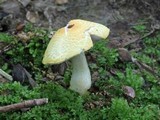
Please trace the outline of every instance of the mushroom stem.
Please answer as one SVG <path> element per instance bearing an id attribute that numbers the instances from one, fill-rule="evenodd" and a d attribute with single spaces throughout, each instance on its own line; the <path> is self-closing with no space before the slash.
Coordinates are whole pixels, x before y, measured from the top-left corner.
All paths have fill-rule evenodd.
<path id="1" fill-rule="evenodd" d="M 84 52 L 82 52 L 82 53 L 72 58 L 73 71 L 72 74 L 70 84 L 70 89 L 77 92 L 81 94 L 81 95 L 86 93 L 86 92 L 91 86 L 91 77 L 89 68 L 87 62 Z"/>

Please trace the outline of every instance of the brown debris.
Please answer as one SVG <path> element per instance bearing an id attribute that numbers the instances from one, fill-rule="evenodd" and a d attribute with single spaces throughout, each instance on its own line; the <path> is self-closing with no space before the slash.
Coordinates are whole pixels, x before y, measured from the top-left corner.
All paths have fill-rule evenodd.
<path id="1" fill-rule="evenodd" d="M 160 27 L 159 22 L 157 23 L 153 23 L 155 24 L 151 26 L 151 28 L 150 32 L 149 32 L 143 36 L 141 37 L 138 35 L 125 35 L 123 40 L 122 41 L 122 47 L 125 47 L 131 44 L 143 39 L 150 36 L 156 32 L 156 31 L 160 29 Z"/>
<path id="2" fill-rule="evenodd" d="M 96 72 L 93 72 L 91 78 L 92 76 L 92 83 L 96 82 L 100 77 L 99 76 L 99 75 L 98 71 L 94 71 Z"/>
<path id="3" fill-rule="evenodd" d="M 152 74 L 156 76 L 160 76 L 156 73 L 158 72 L 156 71 L 152 68 L 146 64 L 139 61 L 135 59 L 133 62 L 138 66 L 141 71 L 145 70 Z"/>
<path id="4" fill-rule="evenodd" d="M 124 35 L 123 38 L 121 45 L 123 47 L 125 47 L 131 44 L 136 42 L 137 41 L 141 39 L 139 36 L 140 35 Z"/>
<path id="5" fill-rule="evenodd" d="M 33 79 L 31 75 L 22 65 L 18 64 L 17 65 L 13 65 L 12 75 L 13 79 L 14 80 L 20 82 L 23 86 L 23 84 L 27 84 L 28 85 L 29 84 L 32 88 L 36 86 L 37 86 L 37 84 Z"/>
<path id="6" fill-rule="evenodd" d="M 7 80 L 3 77 L 0 75 L 0 84 L 3 83 L 5 83 L 9 81 Z"/>
<path id="7" fill-rule="evenodd" d="M 107 45 L 107 47 L 112 48 L 117 48 L 121 47 L 121 43 L 117 40 L 113 40 L 115 39 L 112 40 L 111 39 Z"/>
<path id="8" fill-rule="evenodd" d="M 25 26 L 26 25 L 22 23 L 18 23 L 16 27 L 16 31 L 18 32 L 22 31 Z"/>
<path id="9" fill-rule="evenodd" d="M 124 61 L 127 62 L 131 62 L 138 66 L 141 71 L 145 70 L 156 76 L 158 76 L 156 71 L 152 68 L 146 64 L 142 62 L 131 56 L 131 55 L 127 49 L 123 48 L 119 48 L 118 51 L 120 59 L 124 62 Z"/>
<path id="10" fill-rule="evenodd" d="M 68 63 L 64 62 L 60 64 L 52 65 L 51 68 L 53 73 L 59 73 L 60 75 L 64 75 L 65 72 L 67 68 L 67 64 Z"/>
<path id="11" fill-rule="evenodd" d="M 18 38 L 24 43 L 28 42 L 34 35 L 35 34 L 31 32 L 25 33 L 26 32 L 21 32 L 17 34 Z"/>
<path id="12" fill-rule="evenodd" d="M 26 16 L 27 20 L 31 22 L 31 23 L 35 23 L 38 22 L 39 18 L 38 12 L 35 12 L 27 11 Z"/>
<path id="13" fill-rule="evenodd" d="M 135 92 L 133 88 L 129 86 L 124 86 L 122 87 L 124 94 L 128 97 L 135 98 Z"/>
<path id="14" fill-rule="evenodd" d="M 122 61 L 126 61 L 127 62 L 132 61 L 132 57 L 127 49 L 123 48 L 119 48 L 118 50 L 119 56 Z"/>

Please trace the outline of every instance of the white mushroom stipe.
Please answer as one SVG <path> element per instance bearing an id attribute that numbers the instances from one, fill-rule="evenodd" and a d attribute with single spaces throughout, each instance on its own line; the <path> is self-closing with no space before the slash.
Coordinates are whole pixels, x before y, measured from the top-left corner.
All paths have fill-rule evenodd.
<path id="1" fill-rule="evenodd" d="M 87 62 L 84 52 L 82 52 L 82 53 L 72 58 L 72 64 L 73 68 L 70 84 L 70 89 L 75 91 L 79 93 L 80 94 L 85 94 L 87 91 L 91 86 L 91 77 L 89 68 Z"/>

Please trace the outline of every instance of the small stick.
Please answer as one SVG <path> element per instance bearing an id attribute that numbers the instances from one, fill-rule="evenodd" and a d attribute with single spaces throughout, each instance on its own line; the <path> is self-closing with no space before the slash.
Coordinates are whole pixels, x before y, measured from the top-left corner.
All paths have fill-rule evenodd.
<path id="1" fill-rule="evenodd" d="M 13 104 L 5 106 L 0 107 L 0 113 L 4 112 L 15 111 L 13 110 L 18 110 L 31 107 L 36 106 L 42 105 L 48 103 L 48 98 L 42 98 L 40 99 L 36 99 L 24 101 L 20 103 Z"/>
<path id="2" fill-rule="evenodd" d="M 159 24 L 157 25 L 155 25 L 151 26 L 152 30 L 148 33 L 141 37 L 133 39 L 123 44 L 125 45 L 121 46 L 123 47 L 127 46 L 139 40 L 141 40 L 147 37 L 148 37 L 154 33 L 158 30 L 160 30 L 160 28 Z"/>
<path id="3" fill-rule="evenodd" d="M 0 70 L 0 75 L 1 75 L 7 79 L 7 80 L 12 81 L 13 81 L 13 80 L 12 76 L 7 73 L 1 69 Z"/>
<path id="4" fill-rule="evenodd" d="M 131 44 L 143 39 L 151 35 L 155 32 L 155 30 L 151 30 L 150 32 L 143 36 L 142 37 L 134 38 L 133 39 L 122 44 L 122 47 L 125 47 Z"/>

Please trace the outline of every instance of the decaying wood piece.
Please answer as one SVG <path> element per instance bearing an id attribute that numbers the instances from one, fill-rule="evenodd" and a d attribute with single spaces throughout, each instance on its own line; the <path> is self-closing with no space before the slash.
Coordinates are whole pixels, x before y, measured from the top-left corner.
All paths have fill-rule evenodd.
<path id="1" fill-rule="evenodd" d="M 1 69 L 0 70 L 0 75 L 1 75 L 8 80 L 11 81 L 13 80 L 12 76 L 7 73 Z"/>
<path id="2" fill-rule="evenodd" d="M 20 103 L 13 104 L 5 106 L 0 107 L 0 113 L 4 112 L 15 111 L 13 110 L 18 110 L 31 107 L 36 106 L 42 105 L 48 103 L 48 98 L 42 98 L 40 99 L 36 99 L 24 101 Z"/>
<path id="3" fill-rule="evenodd" d="M 160 80 L 160 76 L 157 71 L 152 68 L 146 64 L 139 61 L 135 59 L 133 62 L 133 64 L 134 62 L 136 66 L 137 65 L 141 71 L 145 70 L 150 73 L 156 77 L 159 82 Z"/>
<path id="4" fill-rule="evenodd" d="M 33 79 L 30 73 L 20 64 L 15 64 L 17 65 L 13 65 L 12 75 L 13 79 L 14 80 L 19 82 L 23 85 L 27 85 L 25 84 L 29 85 L 28 84 L 33 88 L 34 86 L 35 88 L 37 84 Z"/>

